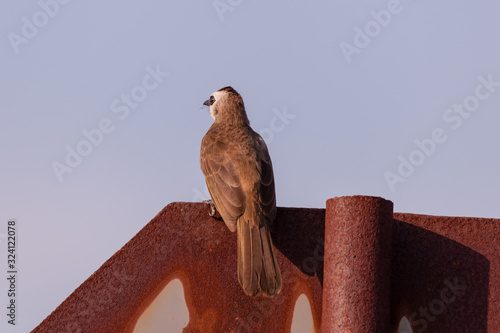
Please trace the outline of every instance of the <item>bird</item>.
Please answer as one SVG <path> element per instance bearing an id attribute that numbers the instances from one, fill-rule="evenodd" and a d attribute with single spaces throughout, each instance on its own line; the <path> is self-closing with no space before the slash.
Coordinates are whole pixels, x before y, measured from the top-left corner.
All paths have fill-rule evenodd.
<path id="1" fill-rule="evenodd" d="M 214 213 L 213 207 L 219 212 L 228 229 L 237 234 L 237 265 L 238 281 L 247 296 L 265 295 L 271 298 L 280 292 L 282 284 L 281 272 L 276 257 L 270 231 L 271 226 L 276 217 L 276 197 L 272 162 L 265 142 L 262 137 L 251 128 L 242 98 L 238 92 L 229 85 L 216 91 L 202 104 L 208 107 L 213 123 L 202 139 L 200 153 L 200 163 L 211 199 L 211 217 Z"/>

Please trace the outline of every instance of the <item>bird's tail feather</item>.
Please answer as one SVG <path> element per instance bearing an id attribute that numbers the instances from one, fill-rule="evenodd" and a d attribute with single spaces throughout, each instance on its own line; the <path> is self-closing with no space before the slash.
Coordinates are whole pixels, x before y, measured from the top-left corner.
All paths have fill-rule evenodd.
<path id="1" fill-rule="evenodd" d="M 261 293 L 267 296 L 273 296 L 279 293 L 282 284 L 281 273 L 275 255 L 268 222 L 267 220 L 260 228 L 250 221 L 245 221 L 241 219 L 237 223 L 238 255 L 238 276 L 239 282 L 246 294 L 251 296 L 256 295 Z"/>

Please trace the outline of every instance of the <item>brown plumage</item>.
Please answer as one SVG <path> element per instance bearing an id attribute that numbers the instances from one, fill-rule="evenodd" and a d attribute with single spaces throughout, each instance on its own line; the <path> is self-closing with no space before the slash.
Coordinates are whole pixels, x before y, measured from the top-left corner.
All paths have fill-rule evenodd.
<path id="1" fill-rule="evenodd" d="M 281 286 L 281 275 L 274 251 L 269 227 L 276 215 L 276 203 L 273 171 L 270 157 L 265 143 L 261 136 L 251 129 L 241 96 L 231 87 L 225 87 L 215 92 L 204 104 L 209 106 L 214 122 L 201 141 L 200 162 L 213 203 L 231 232 L 237 231 L 238 247 L 238 279 L 245 293 L 252 296 L 260 294 L 272 296 L 280 292 Z"/>

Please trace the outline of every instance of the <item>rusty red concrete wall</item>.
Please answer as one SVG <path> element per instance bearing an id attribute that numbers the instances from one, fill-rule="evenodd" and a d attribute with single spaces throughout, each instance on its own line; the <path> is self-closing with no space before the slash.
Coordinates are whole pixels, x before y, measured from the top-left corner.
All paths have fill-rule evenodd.
<path id="1" fill-rule="evenodd" d="M 199 203 L 172 203 L 164 209 L 129 242 L 88 279 L 32 332 L 71 332 L 131 332 L 138 318 L 168 282 L 178 277 L 184 285 L 186 303 L 190 313 L 190 320 L 185 332 L 286 332 L 290 326 L 296 300 L 303 292 L 310 300 L 315 326 L 319 331 L 321 314 L 321 298 L 323 263 L 324 209 L 311 209 L 279 208 L 272 234 L 283 279 L 282 292 L 274 298 L 249 297 L 244 294 L 237 280 L 236 234 L 229 232 L 223 221 L 208 217 L 208 205 Z"/>
<path id="2" fill-rule="evenodd" d="M 228 231 L 223 222 L 209 217 L 207 205 L 199 203 L 171 203 L 78 288 L 32 332 L 131 332 L 138 318 L 169 281 L 177 277 L 183 282 L 190 319 L 186 332 L 289 332 L 296 298 L 303 293 L 310 299 L 316 331 L 321 329 L 323 313 L 323 331 L 337 331 L 346 328 L 371 327 L 358 332 L 382 332 L 385 326 L 388 308 L 377 308 L 390 297 L 390 332 L 395 332 L 401 316 L 406 315 L 412 323 L 414 332 L 500 332 L 500 219 L 455 218 L 395 213 L 392 221 L 389 212 L 390 203 L 380 198 L 360 197 L 334 198 L 327 206 L 327 260 L 333 259 L 323 267 L 325 231 L 325 209 L 279 208 L 272 234 L 283 275 L 283 289 L 276 298 L 248 298 L 238 285 L 236 271 L 236 235 Z M 355 274 L 347 276 L 333 265 L 338 260 Z M 392 245 L 391 276 L 387 276 L 387 257 Z M 350 308 L 349 327 L 345 318 L 338 318 Z M 392 224 L 392 244 L 386 244 L 390 238 L 387 224 Z M 362 248 L 363 239 L 369 240 L 366 253 Z M 347 286 L 346 292 L 339 292 L 339 285 Z M 350 253 L 349 243 L 356 245 Z M 323 279 L 327 290 L 323 296 Z M 355 252 L 356 258 L 347 258 Z M 360 283 L 357 290 L 356 278 Z"/>
<path id="3" fill-rule="evenodd" d="M 500 331 L 500 220 L 459 217 L 443 217 L 395 213 L 394 218 L 394 249 L 392 267 L 392 288 L 391 292 L 392 328 L 396 328 L 402 314 L 408 317 L 415 333 L 430 332 L 453 332 L 462 333 L 475 332 L 480 333 L 487 332 L 494 333 Z"/>

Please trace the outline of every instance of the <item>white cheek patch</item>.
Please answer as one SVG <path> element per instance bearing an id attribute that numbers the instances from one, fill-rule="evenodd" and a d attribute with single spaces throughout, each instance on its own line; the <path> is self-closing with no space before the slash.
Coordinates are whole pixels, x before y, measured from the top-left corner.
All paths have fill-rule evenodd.
<path id="1" fill-rule="evenodd" d="M 222 99 L 225 94 L 224 92 L 217 91 L 212 94 L 215 100 L 214 104 L 209 107 L 210 109 L 210 113 L 211 117 L 215 120 L 217 114 L 214 109 L 215 108 L 215 104 L 221 99 Z"/>

